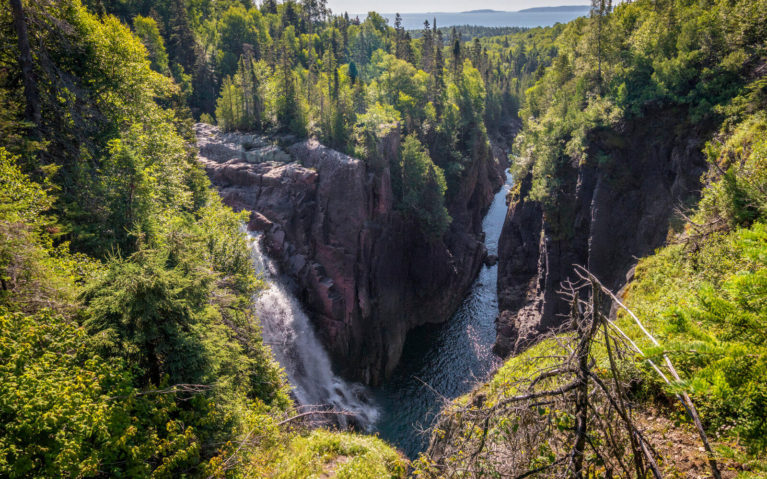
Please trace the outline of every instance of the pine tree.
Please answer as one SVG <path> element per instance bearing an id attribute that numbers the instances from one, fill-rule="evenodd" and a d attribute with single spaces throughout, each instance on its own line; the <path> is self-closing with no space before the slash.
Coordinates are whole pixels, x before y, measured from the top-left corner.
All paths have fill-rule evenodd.
<path id="1" fill-rule="evenodd" d="M 434 45 L 434 39 L 432 35 L 432 31 L 428 20 L 424 21 L 424 26 L 422 40 L 421 69 L 428 73 L 432 72 L 433 65 Z"/>
<path id="2" fill-rule="evenodd" d="M 481 61 L 482 57 L 482 47 L 479 38 L 475 36 L 473 43 L 471 54 L 471 59 L 474 66 L 481 71 L 482 69 L 482 65 Z"/>
<path id="3" fill-rule="evenodd" d="M 354 61 L 350 61 L 348 65 L 348 71 L 350 79 L 352 85 L 355 85 L 358 76 L 358 72 L 357 67 Z"/>
<path id="4" fill-rule="evenodd" d="M 293 71 L 295 61 L 292 44 L 296 39 L 292 25 L 283 31 L 283 36 L 279 43 L 279 77 L 280 91 L 277 104 L 277 120 L 281 127 L 301 136 L 305 133 L 305 127 L 300 105 L 296 90 L 295 80 Z"/>
<path id="5" fill-rule="evenodd" d="M 41 108 L 37 82 L 34 71 L 34 67 L 27 29 L 27 22 L 23 6 L 21 0 L 10 0 L 12 10 L 14 27 L 17 39 L 17 45 L 19 52 L 19 61 L 23 82 L 26 102 L 25 109 L 25 117 L 26 121 L 38 127 L 41 120 Z"/>
<path id="6" fill-rule="evenodd" d="M 442 50 L 443 39 L 442 36 L 442 32 L 438 30 L 437 33 L 437 44 L 438 46 L 435 51 L 435 65 L 432 77 L 433 79 L 433 91 L 431 95 L 431 99 L 434 104 L 438 118 L 441 116 L 443 108 L 443 102 L 442 95 L 445 90 L 444 71 L 444 60 Z"/>
<path id="7" fill-rule="evenodd" d="M 415 60 L 413 52 L 411 35 L 407 32 L 404 33 L 403 48 L 403 59 L 407 61 L 415 67 Z"/>
<path id="8" fill-rule="evenodd" d="M 194 115 L 198 117 L 203 113 L 212 114 L 215 109 L 219 80 L 217 79 L 212 67 L 202 52 L 198 52 L 192 72 L 192 87 L 193 93 L 189 99 L 189 105 Z M 199 50 L 203 47 L 198 46 Z"/>
<path id="9" fill-rule="evenodd" d="M 167 45 L 171 63 L 177 63 L 181 65 L 185 71 L 192 71 L 195 64 L 195 54 L 196 40 L 189 22 L 188 16 L 184 0 L 171 0 L 170 8 L 171 12 L 169 26 L 170 33 Z"/>
<path id="10" fill-rule="evenodd" d="M 453 35 L 454 37 L 452 44 L 451 52 L 452 56 L 452 65 L 454 78 L 458 78 L 460 71 L 462 67 L 462 55 L 460 35 Z M 455 34 L 455 27 L 452 32 Z"/>
<path id="11" fill-rule="evenodd" d="M 326 0 L 302 0 L 301 2 L 303 15 L 307 30 L 311 33 L 314 29 L 317 26 L 325 19 L 329 12 L 327 5 Z"/>
<path id="12" fill-rule="evenodd" d="M 300 20 L 297 6 L 293 0 L 286 0 L 283 4 L 283 8 L 281 20 L 283 28 L 286 28 L 292 26 L 300 33 L 305 33 L 303 22 Z"/>
<path id="13" fill-rule="evenodd" d="M 261 11 L 266 14 L 276 14 L 277 12 L 277 1 L 275 0 L 263 0 L 262 4 L 261 5 Z"/>
<path id="14" fill-rule="evenodd" d="M 257 66 L 252 51 L 246 48 L 240 60 L 238 67 L 237 77 L 239 81 L 242 94 L 243 104 L 243 126 L 249 129 L 261 129 L 263 126 L 262 121 L 264 109 L 264 103 L 261 93 L 261 83 L 260 72 L 256 71 Z"/>
<path id="15" fill-rule="evenodd" d="M 394 27 L 395 29 L 395 56 L 399 59 L 407 61 L 411 61 L 410 43 L 408 34 L 406 32 L 401 23 L 401 17 L 398 12 L 395 17 Z"/>

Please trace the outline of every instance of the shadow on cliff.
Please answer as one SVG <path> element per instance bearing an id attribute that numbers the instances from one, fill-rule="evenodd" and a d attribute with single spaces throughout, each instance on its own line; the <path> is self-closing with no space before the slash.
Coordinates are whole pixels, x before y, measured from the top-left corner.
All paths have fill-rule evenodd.
<path id="1" fill-rule="evenodd" d="M 648 111 L 641 119 L 626 121 L 617 127 L 593 130 L 589 136 L 589 161 L 579 165 L 569 164 L 559 171 L 563 185 L 556 199 L 557 207 L 545 212 L 541 203 L 528 199 L 533 180 L 530 175 L 520 180 L 513 195 L 499 243 L 499 269 L 498 288 L 500 313 L 497 323 L 496 353 L 503 356 L 518 352 L 532 344 L 541 333 L 560 326 L 569 308 L 558 295 L 561 282 L 573 278 L 573 264 L 584 265 L 614 291 L 627 284 L 637 259 L 650 254 L 666 241 L 677 207 L 689 206 L 698 200 L 701 188 L 700 179 L 707 166 L 700 149 L 713 127 L 709 125 L 690 126 L 687 111 L 681 108 Z"/>

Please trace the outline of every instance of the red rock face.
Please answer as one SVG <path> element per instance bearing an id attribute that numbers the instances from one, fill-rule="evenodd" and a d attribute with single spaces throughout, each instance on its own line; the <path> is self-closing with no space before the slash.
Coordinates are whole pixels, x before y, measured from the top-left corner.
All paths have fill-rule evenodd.
<path id="1" fill-rule="evenodd" d="M 442 241 L 427 241 L 416 227 L 395 210 L 388 166 L 375 172 L 362 161 L 325 147 L 314 140 L 299 142 L 285 149 L 291 161 L 287 163 L 272 161 L 253 163 L 247 161 L 240 146 L 244 143 L 259 143 L 237 135 L 224 135 L 208 125 L 197 125 L 200 160 L 225 202 L 233 208 L 252 212 L 248 228 L 264 232 L 269 253 L 278 259 L 283 271 L 296 281 L 299 296 L 340 374 L 370 384 L 380 383 L 393 369 L 399 360 L 407 331 L 424 323 L 445 321 L 457 308 L 481 266 L 485 252 L 481 234 L 481 220 L 492 199 L 493 193 L 503 182 L 502 170 L 493 158 L 477 161 L 466 171 L 459 195 L 447 205 L 454 222 Z M 399 135 L 396 131 L 384 139 L 380 149 L 388 161 L 395 161 L 399 146 Z"/>

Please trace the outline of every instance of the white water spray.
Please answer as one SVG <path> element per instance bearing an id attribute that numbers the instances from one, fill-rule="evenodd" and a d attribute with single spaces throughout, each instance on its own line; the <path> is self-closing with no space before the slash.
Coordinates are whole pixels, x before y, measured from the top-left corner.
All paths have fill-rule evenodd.
<path id="1" fill-rule="evenodd" d="M 337 421 L 343 428 L 352 423 L 370 432 L 378 416 L 378 411 L 370 401 L 367 389 L 361 384 L 350 384 L 333 374 L 329 357 L 319 341 L 309 320 L 298 301 L 282 283 L 277 266 L 264 252 L 260 234 L 249 233 L 253 261 L 257 273 L 262 274 L 267 286 L 255 299 L 255 308 L 261 322 L 264 340 L 270 345 L 275 357 L 286 373 L 298 403 L 302 406 L 339 411 Z"/>

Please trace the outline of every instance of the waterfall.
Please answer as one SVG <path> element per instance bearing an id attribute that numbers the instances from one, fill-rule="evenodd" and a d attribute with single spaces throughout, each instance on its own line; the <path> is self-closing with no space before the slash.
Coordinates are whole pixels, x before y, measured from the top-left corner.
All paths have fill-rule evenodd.
<path id="1" fill-rule="evenodd" d="M 335 417 L 342 428 L 352 424 L 367 431 L 371 431 L 379 413 L 372 403 L 367 389 L 362 384 L 348 383 L 333 373 L 329 357 L 317 337 L 308 317 L 295 297 L 281 280 L 277 265 L 263 250 L 260 234 L 248 233 L 250 237 L 252 257 L 256 271 L 266 283 L 266 289 L 260 292 L 255 299 L 255 310 L 261 322 L 264 341 L 270 345 L 276 359 L 285 371 L 299 405 L 321 409 L 330 409 L 343 412 Z"/>

